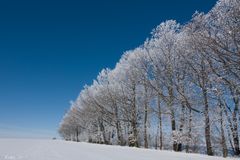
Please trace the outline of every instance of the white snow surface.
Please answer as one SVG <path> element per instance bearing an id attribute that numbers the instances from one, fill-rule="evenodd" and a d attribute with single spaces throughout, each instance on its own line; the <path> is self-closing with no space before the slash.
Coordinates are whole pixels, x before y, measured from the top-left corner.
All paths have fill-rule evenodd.
<path id="1" fill-rule="evenodd" d="M 0 160 L 229 160 L 218 157 L 211 157 L 203 155 L 191 154 L 179 153 L 168 151 L 163 151 L 147 149 L 132 148 L 126 147 L 115 146 L 101 145 L 95 144 L 70 142 L 59 140 L 46 140 L 24 139 L 0 139 Z"/>

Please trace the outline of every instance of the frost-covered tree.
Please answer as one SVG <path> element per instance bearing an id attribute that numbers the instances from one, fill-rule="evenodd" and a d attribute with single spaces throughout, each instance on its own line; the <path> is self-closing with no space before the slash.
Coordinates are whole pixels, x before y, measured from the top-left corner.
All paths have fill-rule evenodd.
<path id="1" fill-rule="evenodd" d="M 240 2 L 236 0 L 219 0 L 212 10 L 205 14 L 196 12 L 191 20 L 185 25 L 181 25 L 173 20 L 163 22 L 154 29 L 151 36 L 140 46 L 130 51 L 126 51 L 113 69 L 103 69 L 91 85 L 85 86 L 60 123 L 59 132 L 62 137 L 67 140 L 109 144 L 124 145 L 139 147 L 151 148 L 200 153 L 205 153 L 209 155 L 221 155 L 225 157 L 232 154 L 236 156 L 240 155 L 239 143 L 240 129 L 240 54 Z"/>

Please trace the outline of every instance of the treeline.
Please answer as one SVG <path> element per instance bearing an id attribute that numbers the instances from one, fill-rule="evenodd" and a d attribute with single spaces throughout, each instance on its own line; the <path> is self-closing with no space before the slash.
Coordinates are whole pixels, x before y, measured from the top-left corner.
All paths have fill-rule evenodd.
<path id="1" fill-rule="evenodd" d="M 97 143 L 120 145 L 181 151 L 196 153 L 205 153 L 209 155 L 221 155 L 225 157 L 231 155 L 240 156 L 240 150 L 239 146 L 240 122 L 240 12 L 240 0 L 219 0 L 212 10 L 207 13 L 195 13 L 191 21 L 185 25 L 181 25 L 172 20 L 162 23 L 153 30 L 151 38 L 147 39 L 142 46 L 124 53 L 114 69 L 103 69 L 91 86 L 85 87 L 64 117 L 60 124 L 59 133 L 65 140 L 82 141 Z"/>

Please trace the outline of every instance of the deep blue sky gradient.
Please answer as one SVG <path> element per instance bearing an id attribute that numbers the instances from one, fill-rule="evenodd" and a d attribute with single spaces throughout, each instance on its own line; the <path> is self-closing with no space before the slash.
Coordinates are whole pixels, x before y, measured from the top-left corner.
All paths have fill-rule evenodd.
<path id="1" fill-rule="evenodd" d="M 170 19 L 174 19 L 183 24 L 190 20 L 192 15 L 196 10 L 206 12 L 211 9 L 217 0 L 108 0 L 85 0 L 28 0 L 1 0 L 0 3 L 0 137 L 22 137 L 43 138 L 57 136 L 57 131 L 58 125 L 63 115 L 69 107 L 70 100 L 75 100 L 83 86 L 91 83 L 101 69 L 106 67 L 113 68 L 115 64 L 119 59 L 124 51 L 134 48 L 142 44 L 147 37 L 149 37 L 151 30 L 163 21 Z"/>

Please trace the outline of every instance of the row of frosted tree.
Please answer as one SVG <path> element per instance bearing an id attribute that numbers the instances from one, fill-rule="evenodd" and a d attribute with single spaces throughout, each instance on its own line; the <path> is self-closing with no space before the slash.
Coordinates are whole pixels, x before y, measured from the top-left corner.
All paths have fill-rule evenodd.
<path id="1" fill-rule="evenodd" d="M 230 155 L 239 156 L 240 152 L 239 144 L 240 132 L 240 21 L 240 0 L 219 0 L 213 8 L 207 14 L 201 13 L 195 13 L 189 23 L 181 25 L 172 20 L 162 23 L 152 31 L 152 36 L 136 49 L 125 52 L 114 69 L 103 69 L 91 86 L 85 86 L 76 101 L 72 103 L 71 107 L 60 124 L 59 133 L 65 140 L 82 141 L 97 143 L 140 147 L 199 153 L 205 153 L 209 155 L 221 155 L 225 157 Z"/>

